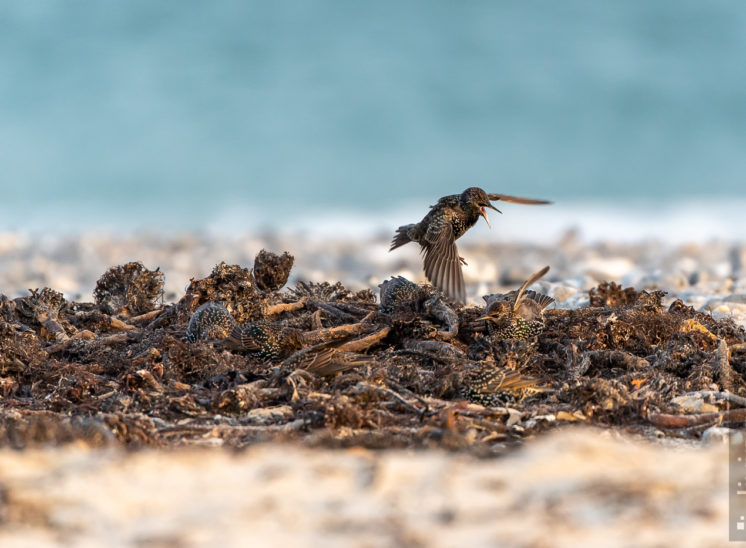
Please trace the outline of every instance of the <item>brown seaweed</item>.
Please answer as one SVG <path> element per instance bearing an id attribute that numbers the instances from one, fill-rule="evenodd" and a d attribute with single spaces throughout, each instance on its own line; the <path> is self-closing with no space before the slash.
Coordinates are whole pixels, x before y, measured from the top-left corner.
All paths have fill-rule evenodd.
<path id="1" fill-rule="evenodd" d="M 746 331 L 729 320 L 717 320 L 677 301 L 665 309 L 659 292 L 645 292 L 606 283 L 591 291 L 591 307 L 546 312 L 544 331 L 531 341 L 490 340 L 472 326 L 484 308 L 448 308 L 436 300 L 419 309 L 378 311 L 372 291 L 353 292 L 338 283 L 298 283 L 292 290 L 276 291 L 293 258 L 261 252 L 253 271 L 237 265 L 218 264 L 207 278 L 193 279 L 184 297 L 176 305 L 159 305 L 162 275 L 130 264 L 110 269 L 99 282 L 96 304 L 68 302 L 49 287 L 14 301 L 0 296 L 0 445 L 19 448 L 77 441 L 90 445 L 175 446 L 203 443 L 207 437 L 233 448 L 269 440 L 296 440 L 312 446 L 437 447 L 489 455 L 561 424 L 583 422 L 603 427 L 647 429 L 670 436 L 696 437 L 704 426 L 717 421 L 743 426 L 746 414 L 726 408 L 746 402 Z M 278 326 L 299 332 L 305 349 L 320 342 L 349 358 L 320 368 L 300 360 L 267 360 L 205 340 L 187 341 L 186 327 L 191 315 L 203 302 L 221 302 L 239 325 L 270 316 Z M 461 396 L 468 373 L 480 363 L 537 380 L 545 390 L 519 396 L 507 392 L 488 407 L 467 402 Z M 682 396 L 700 402 L 699 414 L 686 415 L 681 406 Z"/>

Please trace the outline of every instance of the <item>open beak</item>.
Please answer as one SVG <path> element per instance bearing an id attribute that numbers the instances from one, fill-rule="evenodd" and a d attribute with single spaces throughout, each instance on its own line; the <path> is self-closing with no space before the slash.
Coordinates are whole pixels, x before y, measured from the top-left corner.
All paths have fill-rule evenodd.
<path id="1" fill-rule="evenodd" d="M 480 206 L 480 210 L 482 215 L 490 228 L 491 228 L 491 225 L 485 207 L 481 207 Z M 501 213 L 499 210 L 490 204 L 489 203 L 486 207 L 490 207 L 492 209 Z"/>

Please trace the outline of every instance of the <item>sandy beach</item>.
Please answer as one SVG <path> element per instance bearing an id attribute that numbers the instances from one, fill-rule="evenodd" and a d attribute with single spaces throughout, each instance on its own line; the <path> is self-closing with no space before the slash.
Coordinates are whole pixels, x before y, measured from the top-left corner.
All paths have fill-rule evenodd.
<path id="1" fill-rule="evenodd" d="M 250 359 L 204 344 L 184 343 L 184 294 L 192 279 L 206 278 L 220 261 L 250 269 L 259 250 L 288 251 L 296 257 L 287 288 L 301 281 L 341 280 L 349 290 L 378 290 L 378 284 L 395 274 L 423 283 L 417 249 L 388 253 L 388 236 L 331 240 L 317 236 L 109 236 L 92 233 L 36 238 L 10 232 L 0 234 L 0 291 L 11 298 L 28 296 L 26 289 L 53 287 L 71 301 L 92 301 L 97 279 L 110 267 L 135 260 L 164 273 L 164 296 L 156 311 L 174 325 L 151 332 L 123 315 L 86 340 L 34 341 L 28 353 L 4 361 L 0 379 L 11 406 L 0 409 L 0 435 L 10 449 L 0 450 L 0 545 L 9 546 L 101 545 L 171 547 L 256 545 L 347 546 L 725 546 L 728 533 L 727 439 L 737 434 L 740 412 L 707 397 L 683 394 L 692 390 L 727 391 L 742 361 L 723 349 L 727 338 L 735 353 L 744 340 L 736 325 L 746 326 L 746 244 L 718 242 L 666 245 L 654 241 L 632 244 L 584 242 L 572 231 L 547 246 L 514 243 L 462 245 L 469 304 L 481 306 L 481 295 L 513 289 L 540 266 L 551 265 L 551 273 L 534 287 L 556 299 L 553 309 L 581 311 L 584 325 L 624 325 L 643 312 L 675 326 L 668 351 L 646 357 L 667 364 L 671 356 L 702 355 L 697 374 L 665 364 L 666 376 L 647 380 L 649 363 L 622 350 L 601 363 L 570 356 L 566 364 L 587 363 L 580 373 L 552 370 L 559 395 L 513 402 L 495 410 L 451 401 L 446 382 L 430 365 L 412 371 L 425 378 L 405 388 L 380 377 L 393 374 L 399 383 L 409 382 L 409 363 L 384 352 L 374 367 L 357 376 L 273 384 L 271 372 Z M 638 290 L 627 306 L 598 308 L 598 319 L 587 313 L 590 291 L 605 280 Z M 75 304 L 67 312 L 81 334 L 99 323 L 93 305 Z M 642 304 L 645 291 L 667 291 L 659 304 Z M 561 328 L 554 328 L 554 342 L 542 345 L 546 360 L 562 339 Z M 18 324 L 5 324 L 10 337 L 30 337 Z M 372 404 L 385 419 L 379 426 L 369 417 Z M 670 306 L 677 298 L 695 310 L 682 310 Z M 678 386 L 671 396 L 660 387 Z M 301 393 L 290 398 L 288 385 Z M 648 414 L 647 405 L 665 414 Z"/>
<path id="2" fill-rule="evenodd" d="M 26 295 L 28 289 L 51 287 L 73 300 L 90 301 L 97 280 L 109 267 L 138 260 L 150 269 L 160 268 L 165 276 L 165 302 L 173 302 L 182 297 L 191 278 L 203 278 L 220 262 L 250 267 L 258 250 L 265 249 L 278 253 L 288 250 L 296 259 L 288 284 L 290 288 L 298 281 L 341 281 L 345 286 L 356 290 L 369 288 L 376 292 L 380 283 L 391 276 L 401 275 L 419 283 L 425 282 L 418 250 L 413 245 L 389 253 L 390 234 L 344 238 L 318 234 L 219 236 L 188 234 L 177 236 L 134 235 L 118 236 L 89 232 L 76 235 L 35 237 L 17 232 L 0 233 L 0 292 L 12 297 Z M 619 243 L 611 240 L 589 244 L 571 230 L 547 245 L 513 242 L 495 244 L 475 243 L 474 239 L 459 244 L 462 254 L 469 261 L 464 273 L 469 301 L 481 305 L 483 295 L 513 288 L 541 266 L 550 265 L 551 271 L 537 286 L 555 299 L 558 308 L 575 308 L 588 304 L 587 291 L 604 281 L 614 281 L 626 287 L 666 291 L 665 304 L 679 298 L 697 310 L 713 314 L 715 318 L 729 317 L 746 326 L 746 244 L 719 240 L 672 245 L 655 240 L 632 243 Z"/>
<path id="3" fill-rule="evenodd" d="M 727 452 L 724 445 L 663 447 L 627 437 L 583 429 L 573 429 L 549 434 L 500 460 L 482 460 L 453 453 L 396 451 L 373 452 L 360 449 L 342 451 L 310 450 L 292 446 L 260 445 L 237 454 L 213 450 L 166 452 L 92 452 L 72 445 L 58 451 L 0 452 L 0 544 L 7 548 L 59 546 L 145 546 L 150 547 L 247 546 L 434 547 L 481 546 L 538 547 L 561 546 L 661 546 L 706 547 L 727 546 Z"/>
<path id="4" fill-rule="evenodd" d="M 283 547 L 716 547 L 746 533 L 746 374 L 746 70 L 746 2 L 733 2 L 393 2 L 135 2 L 5 2 L 0 20 L 0 404 L 0 548 L 65 546 L 142 548 Z"/>

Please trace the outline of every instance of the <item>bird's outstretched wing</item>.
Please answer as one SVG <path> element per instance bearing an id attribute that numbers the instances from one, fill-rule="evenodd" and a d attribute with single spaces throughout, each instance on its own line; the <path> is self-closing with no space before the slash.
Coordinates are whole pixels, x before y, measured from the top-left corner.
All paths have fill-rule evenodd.
<path id="1" fill-rule="evenodd" d="M 443 291 L 450 297 L 459 302 L 465 302 L 465 288 L 460 260 L 450 219 L 444 215 L 430 223 L 430 224 L 422 242 L 424 256 L 424 268 L 426 276 L 430 282 Z"/>
<path id="2" fill-rule="evenodd" d="M 513 307 L 515 311 L 521 303 L 522 297 L 528 287 L 537 281 L 542 277 L 548 272 L 550 268 L 549 266 L 545 266 L 545 267 L 538 271 L 532 274 L 523 284 L 516 294 L 514 303 Z"/>
<path id="3" fill-rule="evenodd" d="M 551 304 L 555 302 L 555 299 L 547 295 L 539 293 L 535 291 L 531 290 L 526 290 L 523 297 L 523 300 L 531 300 L 537 303 L 540 310 L 547 308 Z"/>
<path id="4" fill-rule="evenodd" d="M 504 194 L 489 193 L 488 196 L 491 201 L 503 201 L 513 203 L 528 205 L 542 205 L 551 204 L 552 202 L 544 200 L 540 200 L 522 197 L 518 197 Z"/>

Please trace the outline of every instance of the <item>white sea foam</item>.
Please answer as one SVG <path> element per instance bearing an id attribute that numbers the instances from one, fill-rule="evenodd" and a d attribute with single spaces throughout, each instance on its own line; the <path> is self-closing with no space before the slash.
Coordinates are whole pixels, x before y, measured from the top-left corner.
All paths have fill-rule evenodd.
<path id="1" fill-rule="evenodd" d="M 467 237 L 473 241 L 481 239 L 490 243 L 513 242 L 547 243 L 563 237 L 569 231 L 574 231 L 585 243 L 606 241 L 628 243 L 650 240 L 657 240 L 668 244 L 701 243 L 711 240 L 746 241 L 746 202 L 742 199 L 719 199 L 673 202 L 659 204 L 645 203 L 573 202 L 531 207 L 497 202 L 504 215 L 491 212 L 492 231 L 481 220 Z M 299 234 L 338 238 L 370 237 L 381 234 L 389 235 L 400 225 L 418 221 L 428 210 L 422 203 L 411 203 L 389 212 L 357 210 L 318 210 L 304 211 L 293 215 L 284 210 L 270 211 L 240 206 L 227 207 L 204 221 L 212 235 L 233 234 L 254 230 L 276 231 L 282 234 Z"/>
<path id="2" fill-rule="evenodd" d="M 237 201 L 218 208 L 181 212 L 163 207 L 157 214 L 133 215 L 129 211 L 85 212 L 74 207 L 68 213 L 51 206 L 42 206 L 30 213 L 13 209 L 7 204 L 0 204 L 0 230 L 33 235 L 47 233 L 71 235 L 93 231 L 115 235 L 141 233 L 177 235 L 185 232 L 204 233 L 217 237 L 240 235 L 299 235 L 305 238 L 342 240 L 369 239 L 377 236 L 388 238 L 398 226 L 420 220 L 428 210 L 422 202 L 404 204 L 390 210 L 341 208 L 333 206 L 327 208 L 267 207 L 248 202 Z M 584 243 L 610 242 L 629 243 L 656 240 L 667 245 L 676 245 L 720 240 L 730 242 L 746 241 L 746 199 L 711 199 L 658 203 L 561 201 L 548 206 L 525 206 L 497 202 L 504 215 L 490 211 L 492 230 L 482 220 L 465 236 L 463 242 L 507 243 L 514 242 L 545 244 L 559 240 L 571 232 Z"/>

